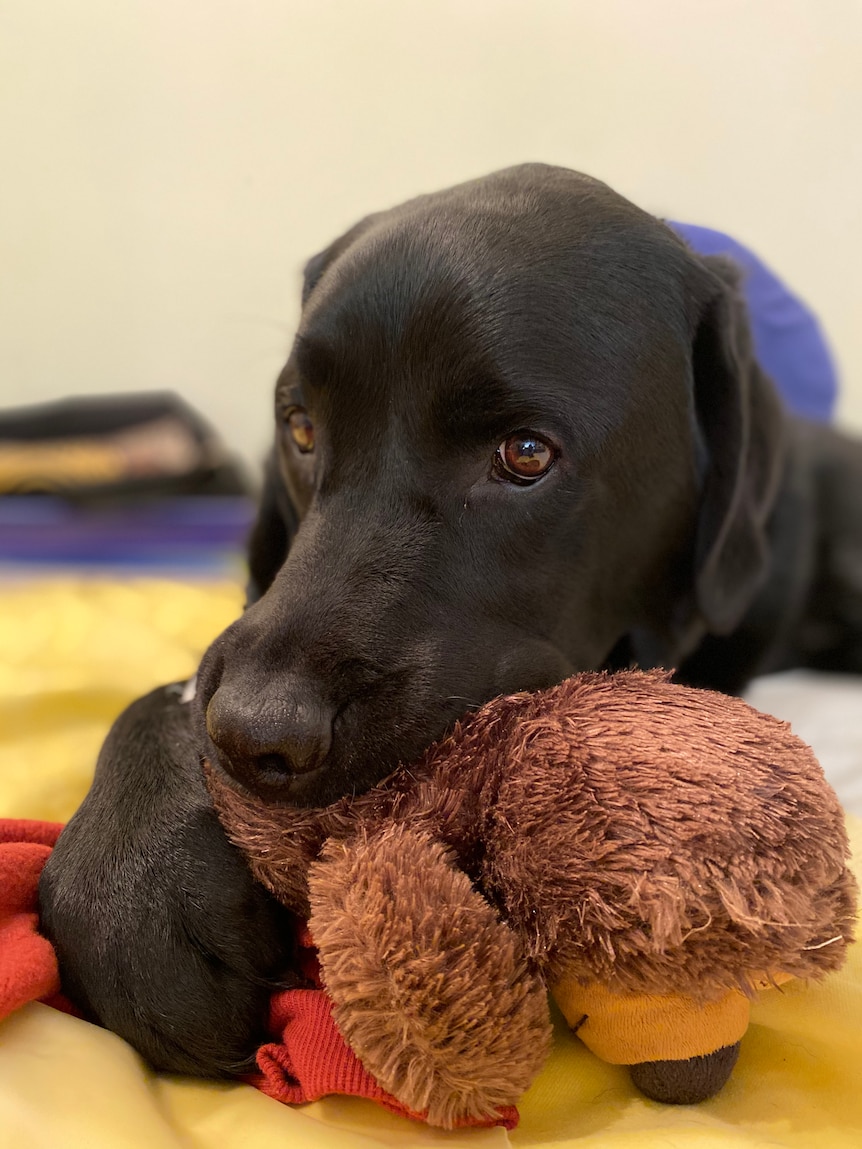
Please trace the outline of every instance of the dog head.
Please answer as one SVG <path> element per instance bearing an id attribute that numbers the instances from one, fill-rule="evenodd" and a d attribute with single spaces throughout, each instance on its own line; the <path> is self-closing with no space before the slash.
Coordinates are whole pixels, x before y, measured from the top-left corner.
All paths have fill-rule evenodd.
<path id="1" fill-rule="evenodd" d="M 252 592 L 246 613 L 213 644 L 202 664 L 198 699 L 212 759 L 254 791 L 298 804 L 319 804 L 368 787 L 401 762 L 417 756 L 462 713 L 497 694 L 548 686 L 575 671 L 629 662 L 673 665 L 707 632 L 726 633 L 738 623 L 762 581 L 768 559 L 764 529 L 778 470 L 781 419 L 774 393 L 755 363 L 732 272 L 719 262 L 698 259 L 667 227 L 593 179 L 561 169 L 530 164 L 420 199 L 364 220 L 308 264 L 296 343 L 275 387 L 276 440 L 251 549 Z"/>

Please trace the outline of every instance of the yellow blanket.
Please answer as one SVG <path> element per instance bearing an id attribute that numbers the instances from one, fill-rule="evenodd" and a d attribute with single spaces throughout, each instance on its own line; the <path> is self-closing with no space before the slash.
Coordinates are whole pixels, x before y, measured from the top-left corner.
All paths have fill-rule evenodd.
<path id="1" fill-rule="evenodd" d="M 818 987 L 791 986 L 757 1003 L 734 1076 L 718 1098 L 693 1108 L 669 1108 L 642 1099 L 630 1084 L 625 1069 L 602 1064 L 560 1025 L 551 1060 L 520 1105 L 522 1123 L 512 1134 L 499 1129 L 446 1134 L 395 1117 L 365 1101 L 333 1098 L 291 1111 L 244 1085 L 216 1085 L 152 1075 L 128 1046 L 109 1033 L 39 1005 L 31 1005 L 0 1025 L 0 1149 L 191 1149 L 369 1149 L 373 1146 L 571 1146 L 610 1149 L 692 1149 L 774 1147 L 858 1149 L 862 1146 L 862 945 L 853 949 L 846 970 Z M 57 579 L 0 587 L 0 815 L 66 820 L 86 791 L 98 747 L 109 722 L 127 701 L 158 684 L 188 677 L 207 642 L 238 614 L 242 597 L 236 584 Z M 849 820 L 858 869 L 862 873 L 862 820 Z"/>

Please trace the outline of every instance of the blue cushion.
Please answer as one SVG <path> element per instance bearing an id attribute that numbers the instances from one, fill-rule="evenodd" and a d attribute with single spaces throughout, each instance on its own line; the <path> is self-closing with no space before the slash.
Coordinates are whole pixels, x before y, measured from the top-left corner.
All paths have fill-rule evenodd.
<path id="1" fill-rule="evenodd" d="M 820 421 L 829 421 L 833 415 L 838 389 L 837 373 L 828 347 L 815 315 L 753 252 L 726 234 L 709 228 L 672 221 L 668 224 L 700 255 L 724 255 L 733 259 L 743 270 L 743 289 L 750 313 L 755 350 L 760 364 L 777 385 L 790 409 L 796 414 Z"/>

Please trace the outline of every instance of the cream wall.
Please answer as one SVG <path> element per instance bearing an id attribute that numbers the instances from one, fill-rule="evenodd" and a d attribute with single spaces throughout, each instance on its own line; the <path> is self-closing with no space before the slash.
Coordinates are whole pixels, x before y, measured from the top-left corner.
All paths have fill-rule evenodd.
<path id="1" fill-rule="evenodd" d="M 0 405 L 34 401 L 81 390 L 176 387 L 213 417 L 233 443 L 256 456 L 267 440 L 270 384 L 290 341 L 303 259 L 368 210 L 527 158 L 566 164 L 600 176 L 649 209 L 724 228 L 755 247 L 820 312 L 843 370 L 843 420 L 862 429 L 862 2 L 847 0 L 264 0 L 0 0 Z"/>

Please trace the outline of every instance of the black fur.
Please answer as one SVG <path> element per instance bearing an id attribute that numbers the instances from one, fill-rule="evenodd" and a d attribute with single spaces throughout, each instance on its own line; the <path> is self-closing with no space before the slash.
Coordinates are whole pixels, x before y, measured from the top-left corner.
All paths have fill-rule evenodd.
<path id="1" fill-rule="evenodd" d="M 308 264 L 301 326 L 276 391 L 276 444 L 251 545 L 251 605 L 205 655 L 196 703 L 197 742 L 188 730 L 174 749 L 170 713 L 122 721 L 103 752 L 93 793 L 61 839 L 43 882 L 46 926 L 58 942 L 67 988 L 162 1066 L 220 1072 L 250 1049 L 260 985 L 278 965 L 278 923 L 269 904 L 254 892 L 211 818 L 195 767 L 202 753 L 258 793 L 315 805 L 367 787 L 440 736 L 459 714 L 501 692 L 546 686 L 576 670 L 629 664 L 677 666 L 683 680 L 736 692 L 754 672 L 793 664 L 862 671 L 862 449 L 848 438 L 789 419 L 754 357 L 734 270 L 721 260 L 698 258 L 666 227 L 594 180 L 560 169 L 530 164 L 367 218 Z M 528 430 L 545 437 L 558 454 L 551 470 L 532 486 L 503 481 L 494 452 L 508 435 Z M 283 419 L 293 405 L 307 409 L 317 435 L 313 453 L 298 453 Z M 199 1035 L 218 1036 L 224 1023 L 224 1048 L 214 1058 Z M 176 752 L 184 764 L 167 787 Z"/>
<path id="2" fill-rule="evenodd" d="M 205 788 L 188 705 L 180 703 L 181 686 L 162 687 L 132 704 L 116 721 L 101 752 L 91 791 L 61 834 L 40 878 L 41 929 L 56 945 L 64 990 L 86 1014 L 127 1039 L 159 1070 L 228 1077 L 249 1070 L 255 1049 L 265 1035 L 266 1004 L 275 984 L 296 984 L 292 971 L 292 923 L 288 914 L 250 877 L 238 852 L 228 843 L 216 819 Z"/>

